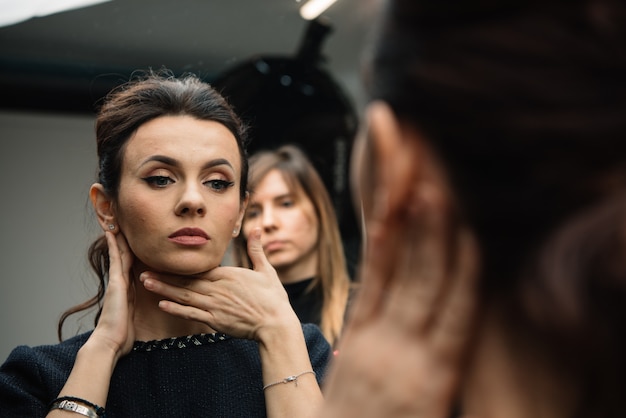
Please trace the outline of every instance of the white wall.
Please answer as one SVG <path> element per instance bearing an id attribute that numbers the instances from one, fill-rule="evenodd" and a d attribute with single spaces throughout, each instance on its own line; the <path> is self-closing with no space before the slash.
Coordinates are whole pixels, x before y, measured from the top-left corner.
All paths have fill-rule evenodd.
<path id="1" fill-rule="evenodd" d="M 88 199 L 89 186 L 95 181 L 97 161 L 95 147 L 94 118 L 53 114 L 20 113 L 0 111 L 0 353 L 0 362 L 4 362 L 11 349 L 20 344 L 34 345 L 56 343 L 56 324 L 61 313 L 66 309 L 85 300 L 96 292 L 96 280 L 89 270 L 86 258 L 87 247 L 99 233 Z M 93 322 L 93 315 L 79 321 L 70 320 L 64 336 L 76 334 L 80 322 L 83 330 L 90 329 Z"/>

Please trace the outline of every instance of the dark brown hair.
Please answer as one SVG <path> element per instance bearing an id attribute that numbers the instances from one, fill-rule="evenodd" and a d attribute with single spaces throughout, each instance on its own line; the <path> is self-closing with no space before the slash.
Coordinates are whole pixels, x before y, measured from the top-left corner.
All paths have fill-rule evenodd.
<path id="1" fill-rule="evenodd" d="M 475 231 L 482 252 L 482 304 L 496 306 L 510 329 L 547 353 L 557 367 L 578 383 L 582 396 L 575 407 L 577 416 L 624 416 L 623 395 L 626 391 L 626 213 L 626 9 L 623 2 L 608 0 L 448 1 L 391 0 L 386 3 L 374 43 L 367 56 L 366 83 L 370 99 L 387 101 L 399 118 L 419 128 L 445 166 L 463 218 Z"/>
<path id="2" fill-rule="evenodd" d="M 135 131 L 143 124 L 160 116 L 173 115 L 188 115 L 201 120 L 210 120 L 220 123 L 230 130 L 237 142 L 241 157 L 241 179 L 240 196 L 243 201 L 247 191 L 248 165 L 246 151 L 247 136 L 245 126 L 225 99 L 208 84 L 190 73 L 177 78 L 166 69 L 157 72 L 137 73 L 132 80 L 114 89 L 105 99 L 96 119 L 96 136 L 99 165 L 98 170 L 98 181 L 112 198 L 117 198 L 125 145 Z M 99 288 L 95 296 L 63 313 L 58 324 L 58 336 L 61 341 L 63 322 L 71 315 L 98 305 L 99 309 L 95 321 L 99 319 L 108 276 L 109 263 L 107 243 L 103 235 L 89 247 L 89 261 L 99 280 Z"/>

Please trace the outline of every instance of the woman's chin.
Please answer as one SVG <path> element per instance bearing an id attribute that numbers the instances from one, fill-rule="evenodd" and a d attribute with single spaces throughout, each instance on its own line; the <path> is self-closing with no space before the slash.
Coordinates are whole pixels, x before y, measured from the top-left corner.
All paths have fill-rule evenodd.
<path id="1" fill-rule="evenodd" d="M 200 276 L 218 266 L 219 264 L 215 265 L 204 262 L 202 263 L 153 263 L 152 267 L 146 265 L 147 269 L 156 272 L 164 274 L 177 276 L 196 277 Z"/>
<path id="2" fill-rule="evenodd" d="M 199 266 L 194 268 L 186 268 L 182 269 L 178 267 L 176 268 L 167 268 L 162 271 L 165 273 L 171 275 L 178 275 L 188 277 L 197 277 L 201 276 L 211 270 L 218 266 Z"/>

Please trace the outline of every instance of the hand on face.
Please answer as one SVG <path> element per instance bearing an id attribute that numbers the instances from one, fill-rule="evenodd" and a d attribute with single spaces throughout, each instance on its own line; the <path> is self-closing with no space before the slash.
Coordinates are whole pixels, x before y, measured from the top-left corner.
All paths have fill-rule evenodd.
<path id="1" fill-rule="evenodd" d="M 158 305 L 164 311 L 176 316 L 206 324 L 216 331 L 228 334 L 234 337 L 262 341 L 271 331 L 298 320 L 290 305 L 287 295 L 274 269 L 267 260 L 260 242 L 260 228 L 251 234 L 248 240 L 248 252 L 254 266 L 253 270 L 234 267 L 218 267 L 190 281 L 187 276 L 184 286 L 176 286 L 163 281 L 164 276 L 151 272 L 145 272 L 139 277 L 146 289 L 165 297 Z"/>
<path id="2" fill-rule="evenodd" d="M 91 337 L 112 348 L 120 357 L 126 354 L 131 350 L 134 340 L 134 331 L 133 320 L 135 291 L 133 282 L 130 278 L 130 271 L 133 261 L 133 256 L 123 234 L 119 233 L 115 235 L 107 231 L 105 235 L 108 244 L 110 265 L 109 270 L 109 279 L 104 298 L 102 311 L 96 327 Z"/>
<path id="3" fill-rule="evenodd" d="M 368 247 L 362 270 L 362 289 L 351 313 L 351 318 L 339 347 L 339 353 L 326 385 L 327 401 L 322 416 L 327 417 L 359 416 L 364 417 L 397 416 L 439 418 L 448 418 L 456 400 L 463 359 L 472 329 L 474 314 L 474 281 L 476 274 L 474 244 L 466 230 L 453 230 L 446 225 L 444 212 L 425 198 L 423 204 L 412 210 L 416 213 L 391 218 L 383 225 L 368 225 Z"/>

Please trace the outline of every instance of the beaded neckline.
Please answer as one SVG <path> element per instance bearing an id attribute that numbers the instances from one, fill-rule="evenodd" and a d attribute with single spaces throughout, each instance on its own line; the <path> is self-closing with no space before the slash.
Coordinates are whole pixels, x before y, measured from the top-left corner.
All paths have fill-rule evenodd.
<path id="1" fill-rule="evenodd" d="M 219 333 L 211 333 L 207 334 L 200 334 L 169 338 L 167 339 L 147 341 L 136 341 L 133 347 L 133 351 L 146 351 L 146 352 L 158 350 L 185 349 L 185 348 L 205 345 L 230 339 L 231 337 L 225 334 Z"/>

